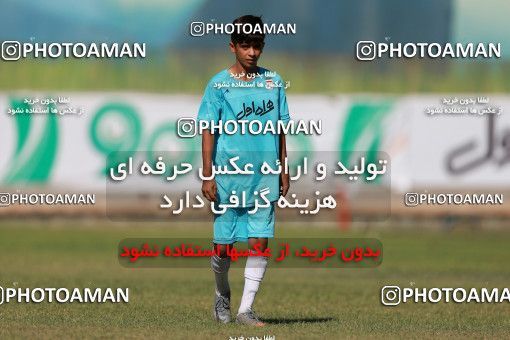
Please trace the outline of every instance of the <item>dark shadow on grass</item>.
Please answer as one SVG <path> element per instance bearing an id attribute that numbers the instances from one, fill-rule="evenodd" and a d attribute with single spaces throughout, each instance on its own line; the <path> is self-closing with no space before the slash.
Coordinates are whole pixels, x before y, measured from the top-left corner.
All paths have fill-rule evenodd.
<path id="1" fill-rule="evenodd" d="M 330 317 L 326 317 L 324 318 L 271 318 L 260 318 L 260 320 L 268 324 L 282 324 L 303 323 L 319 323 L 324 322 L 337 321 L 337 319 L 335 318 Z"/>

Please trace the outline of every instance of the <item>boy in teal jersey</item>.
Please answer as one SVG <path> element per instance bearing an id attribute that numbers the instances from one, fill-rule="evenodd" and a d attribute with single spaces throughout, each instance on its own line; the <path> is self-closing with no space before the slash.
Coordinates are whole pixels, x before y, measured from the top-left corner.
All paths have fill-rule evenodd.
<path id="1" fill-rule="evenodd" d="M 231 36 L 230 49 L 236 58 L 235 64 L 215 75 L 207 85 L 198 114 L 198 121 L 208 121 L 212 126 L 229 121 L 238 127 L 234 133 L 225 134 L 226 126 L 222 134 L 214 133 L 214 129 L 203 131 L 202 139 L 203 175 L 211 178 L 213 174 L 213 165 L 228 169 L 233 169 L 232 160 L 243 170 L 247 164 L 252 164 L 253 174 L 217 174 L 209 180 L 203 180 L 202 192 L 205 197 L 216 205 L 229 204 L 232 194 L 244 198 L 238 207 L 229 207 L 222 213 L 214 213 L 214 247 L 220 246 L 220 255 L 211 257 L 211 265 L 215 275 L 216 287 L 215 291 L 214 316 L 217 321 L 226 323 L 231 321 L 230 306 L 230 289 L 228 281 L 228 273 L 231 259 L 227 256 L 226 247 L 237 242 L 248 242 L 249 249 L 254 249 L 255 245 L 263 252 L 267 247 L 268 239 L 274 237 L 274 212 L 276 202 L 281 195 L 285 196 L 289 188 L 289 174 L 262 175 L 260 170 L 264 161 L 276 170 L 278 159 L 283 167 L 286 154 L 286 143 L 284 134 L 273 133 L 262 128 L 269 126 L 277 127 L 278 122 L 287 123 L 289 119 L 287 103 L 282 79 L 275 73 L 256 65 L 264 47 L 265 34 L 246 34 L 236 31 Z M 245 285 L 236 321 L 240 323 L 258 326 L 264 325 L 251 308 L 264 275 L 268 259 L 264 256 L 248 256 L 244 273 Z M 234 20 L 233 24 L 254 25 L 263 25 L 260 17 L 247 15 Z M 267 204 L 262 208 L 254 209 L 255 203 L 263 197 Z"/>

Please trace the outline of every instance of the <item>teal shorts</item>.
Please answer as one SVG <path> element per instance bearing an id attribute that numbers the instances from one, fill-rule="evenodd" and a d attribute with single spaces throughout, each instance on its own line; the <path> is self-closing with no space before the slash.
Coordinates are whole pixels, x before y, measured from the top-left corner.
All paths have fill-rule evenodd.
<path id="1" fill-rule="evenodd" d="M 240 208 L 228 208 L 224 214 L 214 214 L 214 235 L 213 242 L 217 244 L 232 244 L 235 242 L 248 242 L 248 238 L 253 237 L 273 238 L 274 234 L 275 216 L 274 218 L 275 202 L 272 202 L 270 207 L 266 208 L 259 208 L 253 215 L 247 212 L 254 209 L 252 207 Z"/>

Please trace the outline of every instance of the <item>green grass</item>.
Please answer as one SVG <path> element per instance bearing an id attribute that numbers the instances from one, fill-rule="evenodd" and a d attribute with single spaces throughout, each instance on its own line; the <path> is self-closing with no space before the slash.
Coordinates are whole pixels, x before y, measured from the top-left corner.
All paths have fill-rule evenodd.
<path id="1" fill-rule="evenodd" d="M 490 63 L 471 61 L 400 60 L 365 62 L 356 61 L 353 56 L 276 54 L 269 51 L 260 59 L 260 65 L 275 70 L 286 80 L 290 81 L 289 93 L 319 93 L 328 94 L 369 92 L 382 93 L 434 93 L 438 92 L 475 93 L 510 93 L 510 83 L 506 76 L 510 71 L 510 62 L 501 60 Z M 75 60 L 71 58 L 55 60 L 37 60 L 29 59 L 12 62 L 0 62 L 0 91 L 25 90 L 96 91 L 134 91 L 164 93 L 190 93 L 201 94 L 208 80 L 216 73 L 232 64 L 233 60 L 230 51 L 188 51 L 168 51 L 165 55 L 155 54 L 141 60 Z"/>
<path id="2" fill-rule="evenodd" d="M 254 307 L 268 325 L 265 329 L 254 329 L 234 324 L 220 325 L 211 320 L 214 279 L 210 268 L 178 269 L 131 269 L 120 266 L 116 257 L 118 241 L 127 237 L 209 237 L 210 225 L 178 225 L 155 223 L 116 223 L 89 221 L 19 222 L 1 221 L 0 226 L 0 244 L 2 264 L 0 271 L 0 285 L 4 287 L 130 287 L 130 300 L 129 304 L 60 304 L 52 303 L 30 304 L 4 304 L 0 306 L 0 338 L 98 338 L 138 338 L 142 337 L 161 338 L 227 339 L 231 336 L 252 336 L 275 335 L 277 339 L 312 338 L 336 339 L 341 338 L 456 338 L 510 337 L 510 304 L 421 304 L 408 303 L 397 307 L 383 307 L 380 302 L 380 288 L 385 285 L 399 285 L 405 287 L 508 287 L 510 280 L 509 252 L 510 232 L 469 230 L 459 227 L 449 232 L 443 232 L 421 229 L 340 233 L 336 228 L 318 230 L 303 226 L 277 225 L 277 237 L 375 237 L 383 241 L 384 257 L 381 267 L 373 269 L 284 269 L 268 268 Z M 230 276 L 233 310 L 237 311 L 243 287 L 243 269 L 231 269 Z"/>

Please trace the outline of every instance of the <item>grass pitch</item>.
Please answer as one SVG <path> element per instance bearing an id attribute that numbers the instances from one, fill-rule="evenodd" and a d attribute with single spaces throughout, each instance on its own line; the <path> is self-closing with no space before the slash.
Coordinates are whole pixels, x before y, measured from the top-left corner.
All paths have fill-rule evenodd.
<path id="1" fill-rule="evenodd" d="M 211 268 L 176 269 L 166 268 L 131 269 L 120 266 L 117 257 L 117 245 L 121 239 L 129 237 L 210 237 L 210 225 L 177 226 L 151 223 L 119 223 L 83 221 L 19 222 L 1 221 L 0 226 L 0 244 L 1 254 L 0 287 L 130 287 L 130 300 L 129 304 L 60 304 L 56 303 L 22 304 L 12 303 L 0 305 L 0 338 L 159 338 L 222 339 L 273 336 L 277 339 L 314 338 L 330 339 L 347 338 L 479 338 L 510 337 L 510 304 L 407 303 L 396 307 L 385 307 L 380 302 L 380 288 L 385 285 L 398 285 L 404 287 L 510 287 L 509 247 L 510 231 L 487 231 L 458 228 L 448 232 L 431 231 L 414 224 L 412 230 L 401 230 L 340 233 L 336 228 L 316 230 L 305 226 L 277 225 L 277 236 L 294 237 L 375 237 L 383 241 L 384 257 L 381 267 L 373 269 L 279 269 L 268 267 L 253 309 L 269 324 L 263 329 L 230 324 L 218 325 L 211 318 L 214 284 Z M 232 311 L 237 312 L 243 288 L 243 269 L 231 269 Z"/>

